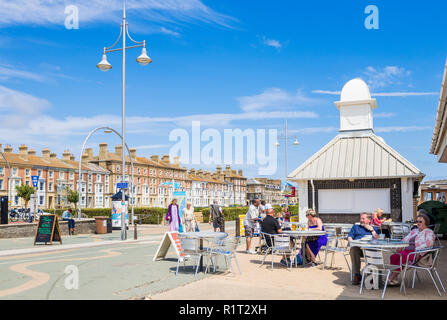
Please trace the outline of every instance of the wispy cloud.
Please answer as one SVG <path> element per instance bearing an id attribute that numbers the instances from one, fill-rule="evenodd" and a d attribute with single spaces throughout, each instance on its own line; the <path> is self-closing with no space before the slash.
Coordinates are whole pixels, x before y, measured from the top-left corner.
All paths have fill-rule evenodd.
<path id="1" fill-rule="evenodd" d="M 262 38 L 262 44 L 265 44 L 263 45 L 268 46 L 276 48 L 278 50 L 280 50 L 282 47 L 283 46 L 279 40 L 271 39 L 267 39 L 264 35 Z"/>
<path id="2" fill-rule="evenodd" d="M 161 33 L 169 35 L 176 37 L 180 37 L 180 33 L 179 33 L 175 31 L 170 30 L 164 27 L 161 27 L 160 30 Z"/>
<path id="3" fill-rule="evenodd" d="M 138 150 L 150 149 L 154 149 L 167 148 L 171 146 L 168 144 L 157 144 L 155 145 L 144 145 L 136 146 L 134 147 Z"/>
<path id="4" fill-rule="evenodd" d="M 381 88 L 396 84 L 402 84 L 402 79 L 403 79 L 411 75 L 411 71 L 407 70 L 404 68 L 396 66 L 387 66 L 383 68 L 375 68 L 369 65 L 363 73 L 366 77 L 366 80 L 369 86 L 373 89 L 377 88 Z"/>
<path id="5" fill-rule="evenodd" d="M 0 111 L 11 113 L 15 113 L 24 117 L 30 115 L 34 115 L 38 114 L 44 110 L 50 108 L 51 104 L 45 99 L 35 97 L 31 95 L 18 91 L 7 88 L 3 86 L 0 86 Z"/>
<path id="6" fill-rule="evenodd" d="M 256 111 L 268 109 L 270 110 L 275 109 L 281 109 L 299 106 L 317 104 L 319 100 L 312 98 L 306 96 L 301 90 L 297 90 L 296 93 L 290 93 L 282 89 L 278 88 L 270 88 L 259 94 L 251 96 L 246 96 L 237 98 L 240 104 L 241 109 L 246 112 Z"/>
<path id="7" fill-rule="evenodd" d="M 378 133 L 400 132 L 406 132 L 423 131 L 427 131 L 425 130 L 432 131 L 434 127 L 426 126 L 391 126 L 389 127 L 378 127 L 373 130 Z"/>
<path id="8" fill-rule="evenodd" d="M 123 0 L 74 0 L 69 3 L 64 0 L 41 1 L 39 0 L 16 0 L 12 1 L 2 0 L 0 3 L 0 25 L 42 25 L 44 26 L 58 24 L 63 26 L 66 17 L 65 13 L 65 9 L 68 4 L 77 6 L 79 10 L 80 25 L 95 22 L 104 22 L 115 21 L 120 17 L 123 5 Z M 224 26 L 229 26 L 229 22 L 235 21 L 235 19 L 223 14 L 218 13 L 207 6 L 200 0 L 172 0 L 168 1 L 156 0 L 127 0 L 127 7 L 129 11 L 133 11 L 146 19 L 154 22 L 199 21 L 218 24 Z"/>
<path id="9" fill-rule="evenodd" d="M 388 118 L 396 116 L 396 113 L 388 113 L 385 112 L 381 113 L 376 113 L 374 114 L 374 118 Z"/>
<path id="10" fill-rule="evenodd" d="M 312 134 L 325 133 L 336 132 L 340 129 L 336 127 L 308 127 L 310 128 L 305 128 L 289 130 L 288 132 L 292 133 L 305 134 Z"/>
<path id="11" fill-rule="evenodd" d="M 39 74 L 34 73 L 18 69 L 8 65 L 0 64 L 0 80 L 9 80 L 15 78 L 30 80 L 41 82 L 45 80 L 45 77 Z"/>
<path id="12" fill-rule="evenodd" d="M 388 92 L 386 93 L 371 93 L 371 96 L 380 97 L 400 97 L 419 96 L 426 96 L 439 95 L 439 92 Z M 313 90 L 312 93 L 319 94 L 335 95 L 338 96 L 341 94 L 341 91 L 318 90 Z"/>

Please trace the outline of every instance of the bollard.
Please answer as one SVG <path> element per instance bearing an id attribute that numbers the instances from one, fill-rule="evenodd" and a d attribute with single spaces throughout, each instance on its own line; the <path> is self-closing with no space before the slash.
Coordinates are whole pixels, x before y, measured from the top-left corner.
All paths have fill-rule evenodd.
<path id="1" fill-rule="evenodd" d="M 134 223 L 134 240 L 137 240 L 137 224 L 135 220 Z"/>
<path id="2" fill-rule="evenodd" d="M 235 221 L 236 224 L 236 228 L 235 233 L 238 238 L 240 235 L 240 219 L 238 216 Z"/>

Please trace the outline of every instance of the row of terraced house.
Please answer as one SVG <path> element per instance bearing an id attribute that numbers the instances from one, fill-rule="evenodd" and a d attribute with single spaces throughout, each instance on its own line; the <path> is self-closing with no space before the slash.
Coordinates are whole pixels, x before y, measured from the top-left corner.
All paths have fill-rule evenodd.
<path id="1" fill-rule="evenodd" d="M 21 185 L 32 185 L 31 176 L 40 176 L 36 194 L 38 207 L 48 209 L 61 208 L 69 206 L 67 199 L 68 189 L 77 190 L 80 182 L 80 207 L 97 208 L 111 208 L 111 198 L 117 191 L 116 187 L 122 178 L 121 166 L 123 149 L 121 145 L 116 146 L 114 152 L 109 152 L 107 143 L 100 143 L 99 148 L 99 154 L 94 157 L 92 148 L 87 149 L 81 159 L 82 179 L 79 179 L 79 162 L 75 160 L 75 156 L 67 149 L 60 158 L 48 149 L 43 149 L 40 156 L 24 144 L 19 147 L 18 153 L 14 153 L 12 146 L 6 146 L 3 150 L 4 158 L 0 158 L 0 195 L 9 197 L 12 207 L 23 207 L 23 200 L 17 196 L 15 187 Z M 224 170 L 218 165 L 214 173 L 203 170 L 188 169 L 181 166 L 178 158 L 172 160 L 166 155 L 160 158 L 156 155 L 146 158 L 136 156 L 136 149 L 130 149 L 130 157 L 126 156 L 125 178 L 128 183 L 131 170 L 131 161 L 134 167 L 133 180 L 133 192 L 130 200 L 137 207 L 167 207 L 173 197 L 172 181 L 177 185 L 176 191 L 185 191 L 187 200 L 197 207 L 207 206 L 216 201 L 222 206 L 241 205 L 246 205 L 247 180 L 243 175 L 242 170 L 233 170 L 227 165 Z"/>

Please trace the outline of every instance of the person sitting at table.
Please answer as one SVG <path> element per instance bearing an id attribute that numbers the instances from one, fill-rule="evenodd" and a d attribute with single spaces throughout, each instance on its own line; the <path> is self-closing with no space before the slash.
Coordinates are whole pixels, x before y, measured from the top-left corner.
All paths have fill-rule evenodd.
<path id="1" fill-rule="evenodd" d="M 312 266 L 316 266 L 316 257 L 321 247 L 327 245 L 327 235 L 322 236 L 310 237 L 306 239 L 306 255 L 307 259 L 311 260 Z M 324 227 L 321 219 L 317 215 L 314 209 L 310 209 L 306 211 L 306 217 L 308 220 L 308 227 L 313 230 L 324 231 Z"/>
<path id="2" fill-rule="evenodd" d="M 282 213 L 282 219 L 284 227 L 283 230 L 288 231 L 286 230 L 291 230 L 290 225 L 290 213 L 289 208 L 286 204 L 283 209 L 281 215 Z"/>
<path id="3" fill-rule="evenodd" d="M 390 260 L 390 264 L 400 266 L 400 257 L 402 257 L 402 265 L 406 264 L 408 259 L 408 255 L 412 252 L 429 248 L 433 247 L 435 240 L 435 236 L 434 231 L 427 227 L 430 223 L 430 219 L 428 215 L 424 214 L 419 214 L 417 217 L 417 228 L 412 230 L 408 235 L 403 238 L 403 241 L 409 241 L 409 246 L 403 249 L 399 250 L 399 253 L 391 255 Z M 389 278 L 389 285 L 394 286 L 400 285 L 397 279 L 399 275 L 401 270 L 397 270 L 392 272 Z M 410 262 L 414 262 L 415 255 L 413 254 Z"/>
<path id="4" fill-rule="evenodd" d="M 62 220 L 64 221 L 68 221 L 69 233 L 69 235 L 74 235 L 75 229 L 75 223 L 74 218 L 73 220 L 71 216 L 72 214 L 72 210 L 73 209 L 69 208 L 67 210 L 62 213 Z"/>
<path id="5" fill-rule="evenodd" d="M 367 213 L 362 213 L 360 216 L 360 225 L 355 224 L 351 229 L 348 235 L 348 241 L 359 240 L 366 237 L 370 238 L 374 237 L 375 239 L 379 238 L 380 231 L 379 228 L 371 226 L 371 215 Z M 352 285 L 359 285 L 361 281 L 361 272 L 360 274 L 361 261 L 360 260 L 363 255 L 362 250 L 356 246 L 352 246 L 350 249 L 351 265 L 352 265 L 351 269 L 353 276 Z"/>
<path id="6" fill-rule="evenodd" d="M 280 225 L 277 219 L 275 219 L 274 214 L 275 216 L 275 211 L 271 204 L 266 204 L 266 216 L 263 220 L 261 224 L 261 228 L 262 232 L 271 235 L 279 234 L 283 232 Z M 280 262 L 282 265 L 286 265 L 286 266 L 291 263 L 290 260 L 289 256 L 283 255 L 283 256 Z M 272 244 L 272 239 L 273 237 L 266 236 L 265 239 L 266 243 L 268 247 L 272 247 L 273 243 Z M 288 261 L 285 260 L 287 259 Z"/>
<path id="7" fill-rule="evenodd" d="M 387 219 L 384 217 L 383 216 L 384 210 L 380 208 L 377 208 L 376 211 L 373 212 L 372 215 L 371 225 L 374 226 L 379 227 L 382 233 L 388 238 L 390 237 L 390 234 L 388 229 L 384 229 L 382 228 L 382 224 L 385 222 L 392 221 L 392 219 Z"/>

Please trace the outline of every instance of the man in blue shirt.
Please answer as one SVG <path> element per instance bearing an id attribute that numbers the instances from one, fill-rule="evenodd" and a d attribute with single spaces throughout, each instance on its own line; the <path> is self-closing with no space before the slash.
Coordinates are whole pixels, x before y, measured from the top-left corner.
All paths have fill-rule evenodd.
<path id="1" fill-rule="evenodd" d="M 362 213 L 360 217 L 360 225 L 354 225 L 350 231 L 348 235 L 348 241 L 357 240 L 364 238 L 365 236 L 374 237 L 375 239 L 379 238 L 379 234 L 380 232 L 379 228 L 371 226 L 371 215 L 367 213 Z M 360 259 L 364 256 L 360 247 L 353 246 L 350 250 L 351 261 L 353 277 L 353 285 L 359 285 L 361 280 L 361 276 L 360 271 L 361 263 Z"/>

